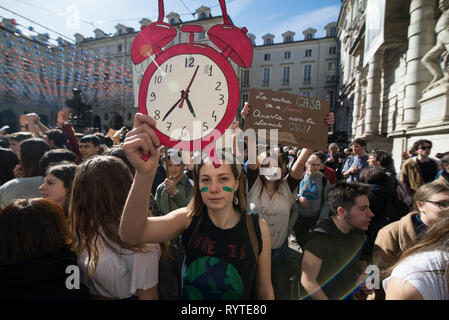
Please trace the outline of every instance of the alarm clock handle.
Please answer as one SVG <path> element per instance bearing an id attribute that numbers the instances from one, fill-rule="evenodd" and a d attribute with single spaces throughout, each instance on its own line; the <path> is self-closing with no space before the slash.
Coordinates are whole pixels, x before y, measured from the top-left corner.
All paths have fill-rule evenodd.
<path id="1" fill-rule="evenodd" d="M 227 14 L 227 12 L 225 0 L 219 0 L 220 5 L 222 13 L 223 19 L 224 24 L 231 25 L 233 25 L 232 24 Z"/>

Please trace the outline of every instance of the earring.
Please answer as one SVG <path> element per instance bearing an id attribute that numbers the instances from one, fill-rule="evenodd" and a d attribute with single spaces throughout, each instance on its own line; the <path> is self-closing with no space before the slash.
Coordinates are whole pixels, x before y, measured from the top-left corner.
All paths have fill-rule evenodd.
<path id="1" fill-rule="evenodd" d="M 235 205 L 238 206 L 239 204 L 239 200 L 237 195 L 237 191 L 234 195 L 234 199 L 233 200 Z"/>

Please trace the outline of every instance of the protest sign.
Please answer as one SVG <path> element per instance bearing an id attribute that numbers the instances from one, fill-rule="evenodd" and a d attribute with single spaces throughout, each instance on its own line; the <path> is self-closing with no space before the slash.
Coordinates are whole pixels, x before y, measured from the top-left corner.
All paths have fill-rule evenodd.
<path id="1" fill-rule="evenodd" d="M 319 150 L 327 150 L 328 127 L 324 121 L 325 116 L 329 113 L 330 105 L 328 100 L 309 97 L 262 89 L 252 89 L 250 93 L 249 104 L 251 111 L 245 119 L 244 130 L 251 129 L 259 130 L 264 129 L 267 131 L 266 140 L 268 143 L 270 129 L 278 129 L 278 143 L 282 145 L 304 147 Z"/>

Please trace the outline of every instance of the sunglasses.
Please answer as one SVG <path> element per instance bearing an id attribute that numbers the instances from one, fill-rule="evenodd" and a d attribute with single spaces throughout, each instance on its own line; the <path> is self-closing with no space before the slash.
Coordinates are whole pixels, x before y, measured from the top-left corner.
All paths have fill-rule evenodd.
<path id="1" fill-rule="evenodd" d="M 433 204 L 437 206 L 441 209 L 444 210 L 449 209 L 449 201 L 433 201 L 427 200 L 424 202 L 428 202 Z"/>

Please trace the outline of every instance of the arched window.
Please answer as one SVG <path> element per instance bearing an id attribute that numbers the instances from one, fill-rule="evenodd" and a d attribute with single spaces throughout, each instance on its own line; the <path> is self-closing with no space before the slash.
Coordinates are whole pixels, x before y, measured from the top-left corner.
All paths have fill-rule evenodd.
<path id="1" fill-rule="evenodd" d="M 171 18 L 170 20 L 170 24 L 172 25 L 176 24 L 176 19 L 175 18 Z"/>
<path id="2" fill-rule="evenodd" d="M 306 40 L 312 40 L 313 38 L 312 34 L 310 33 L 309 32 L 306 36 Z"/>
<path id="3" fill-rule="evenodd" d="M 337 28 L 336 27 L 332 27 L 331 30 L 330 35 L 331 37 L 335 37 L 337 32 Z"/>
<path id="4" fill-rule="evenodd" d="M 200 15 L 200 19 L 206 19 L 206 13 L 204 12 L 203 11 Z"/>

